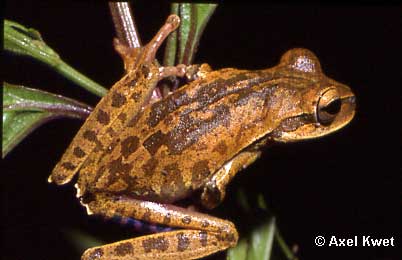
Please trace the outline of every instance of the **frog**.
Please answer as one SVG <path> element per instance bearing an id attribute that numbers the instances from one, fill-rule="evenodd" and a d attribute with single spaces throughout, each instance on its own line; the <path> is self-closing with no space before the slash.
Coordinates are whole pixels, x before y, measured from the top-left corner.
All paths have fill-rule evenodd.
<path id="1" fill-rule="evenodd" d="M 61 185 L 71 182 L 74 176 L 78 175 L 76 183 L 77 196 L 89 215 L 98 215 L 108 218 L 117 217 L 142 221 L 175 228 L 169 231 L 149 234 L 87 249 L 82 256 L 82 260 L 107 259 L 199 259 L 235 246 L 239 237 L 236 227 L 231 221 L 213 216 L 190 207 L 179 206 L 180 201 L 195 196 L 206 210 L 215 208 L 224 200 L 226 188 L 237 173 L 248 167 L 260 157 L 264 148 L 274 143 L 287 143 L 319 138 L 337 131 L 349 123 L 355 115 L 355 96 L 349 87 L 328 77 L 323 73 L 319 60 L 311 51 L 301 48 L 291 49 L 284 54 L 277 65 L 268 69 L 250 70 L 227 68 L 212 70 L 207 64 L 166 67 L 159 66 L 155 59 L 156 52 L 166 37 L 178 27 L 181 18 L 171 14 L 155 36 L 145 47 L 131 49 L 115 41 L 115 49 L 123 57 L 126 73 L 100 101 L 78 132 L 49 177 L 48 181 Z M 158 82 L 169 76 L 185 77 L 189 82 L 161 98 L 152 98 Z"/>

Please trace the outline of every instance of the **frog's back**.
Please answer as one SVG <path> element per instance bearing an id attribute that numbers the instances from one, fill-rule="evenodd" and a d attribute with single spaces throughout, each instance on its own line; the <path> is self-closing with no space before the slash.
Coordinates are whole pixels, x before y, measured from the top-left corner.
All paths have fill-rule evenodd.
<path id="1" fill-rule="evenodd" d="M 196 80 L 163 99 L 147 107 L 142 113 L 127 121 L 125 130 L 117 136 L 109 149 L 98 156 L 100 162 L 83 169 L 83 175 L 92 170 L 93 182 L 90 188 L 118 193 L 149 200 L 163 202 L 171 202 L 186 197 L 193 191 L 203 186 L 210 176 L 243 148 L 256 140 L 255 129 L 262 128 L 262 118 L 266 112 L 266 97 L 272 89 L 266 85 L 272 80 L 273 74 L 260 71 L 253 72 L 231 69 L 225 69 L 220 71 L 214 71 L 207 78 Z M 99 160 L 92 157 L 92 161 Z"/>

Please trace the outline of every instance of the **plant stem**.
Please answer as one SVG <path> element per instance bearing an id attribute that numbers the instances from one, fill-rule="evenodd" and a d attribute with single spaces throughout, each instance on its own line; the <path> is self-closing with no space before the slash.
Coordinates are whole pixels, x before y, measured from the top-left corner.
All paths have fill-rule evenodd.
<path id="1" fill-rule="evenodd" d="M 70 80 L 86 89 L 87 90 L 96 95 L 101 97 L 105 96 L 108 90 L 103 87 L 97 83 L 87 77 L 63 61 L 61 59 L 56 66 L 53 67 L 61 74 Z"/>
<path id="2" fill-rule="evenodd" d="M 137 48 L 141 46 L 141 42 L 135 25 L 133 13 L 128 2 L 109 2 L 109 6 L 111 14 L 115 28 L 117 36 L 120 41 L 126 45 L 131 48 Z"/>

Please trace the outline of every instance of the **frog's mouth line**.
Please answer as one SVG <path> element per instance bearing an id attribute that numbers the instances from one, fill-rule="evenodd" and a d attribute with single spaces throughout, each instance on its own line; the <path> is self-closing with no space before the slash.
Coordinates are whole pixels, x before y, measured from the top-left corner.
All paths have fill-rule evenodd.
<path id="1" fill-rule="evenodd" d="M 349 123 L 353 118 L 355 114 L 356 100 L 355 95 L 349 95 L 341 98 L 341 108 L 339 112 L 332 122 L 328 125 L 324 125 L 319 123 L 314 115 L 305 113 L 300 115 L 288 118 L 282 121 L 275 130 L 273 130 L 269 137 L 278 142 L 291 142 L 310 139 L 317 138 L 329 134 L 338 130 Z"/>

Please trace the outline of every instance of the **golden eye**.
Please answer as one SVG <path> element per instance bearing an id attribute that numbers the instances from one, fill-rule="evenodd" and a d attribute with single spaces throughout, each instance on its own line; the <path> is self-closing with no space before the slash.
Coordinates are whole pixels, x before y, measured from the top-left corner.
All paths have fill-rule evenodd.
<path id="1" fill-rule="evenodd" d="M 316 109 L 316 117 L 318 122 L 323 125 L 328 125 L 333 122 L 334 119 L 340 111 L 341 109 L 341 101 L 338 92 L 334 89 L 332 88 L 327 90 L 320 96 Z"/>

